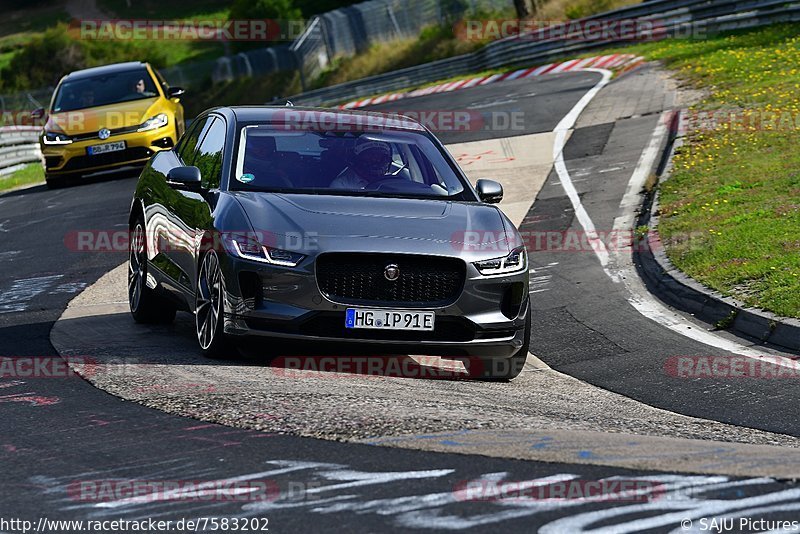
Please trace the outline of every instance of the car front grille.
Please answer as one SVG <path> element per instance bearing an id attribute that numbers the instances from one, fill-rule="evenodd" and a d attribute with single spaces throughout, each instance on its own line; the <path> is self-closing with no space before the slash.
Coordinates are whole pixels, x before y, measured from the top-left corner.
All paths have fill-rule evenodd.
<path id="1" fill-rule="evenodd" d="M 409 307 L 438 307 L 452 304 L 460 295 L 464 285 L 466 265 L 460 259 L 435 256 L 364 253 L 327 253 L 319 256 L 316 265 L 316 275 L 320 291 L 332 301 L 349 304 L 372 305 L 397 305 Z M 388 280 L 384 274 L 389 265 L 396 265 L 400 273 L 396 280 Z"/>
<path id="2" fill-rule="evenodd" d="M 113 136 L 128 133 L 135 132 L 142 126 L 139 124 L 130 126 L 113 129 L 109 129 L 109 137 Z M 100 139 L 99 131 L 95 131 L 72 136 L 72 141 L 81 141 L 95 139 Z"/>

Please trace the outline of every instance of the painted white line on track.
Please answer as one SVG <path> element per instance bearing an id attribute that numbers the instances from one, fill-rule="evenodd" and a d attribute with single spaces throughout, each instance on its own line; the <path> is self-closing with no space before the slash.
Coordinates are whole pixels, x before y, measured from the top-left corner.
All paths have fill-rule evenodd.
<path id="1" fill-rule="evenodd" d="M 629 250 L 624 258 L 619 250 L 613 250 L 613 259 L 603 241 L 597 238 L 596 227 L 583 205 L 573 183 L 563 157 L 563 151 L 567 132 L 573 127 L 579 115 L 603 87 L 608 84 L 612 74 L 609 70 L 592 68 L 583 70 L 601 73 L 603 78 L 583 96 L 555 128 L 556 136 L 553 149 L 555 169 L 565 192 L 570 200 L 577 219 L 583 228 L 604 271 L 614 283 L 623 283 L 629 294 L 628 301 L 639 313 L 651 320 L 683 336 L 718 349 L 759 360 L 768 359 L 772 363 L 792 369 L 797 368 L 794 360 L 778 356 L 768 355 L 700 328 L 656 300 L 643 285 L 632 263 Z M 665 112 L 655 129 L 650 141 L 640 157 L 620 204 L 621 215 L 614 220 L 614 231 L 631 230 L 640 201 L 640 194 L 657 157 L 662 141 L 668 130 Z"/>
<path id="2" fill-rule="evenodd" d="M 56 281 L 64 276 L 60 274 L 58 275 L 37 277 L 15 280 L 9 289 L 0 292 L 0 314 L 7 313 L 15 313 L 22 312 L 28 309 L 28 305 L 31 300 L 47 290 Z"/>
<path id="3" fill-rule="evenodd" d="M 678 314 L 654 298 L 642 283 L 632 263 L 630 253 L 623 254 L 621 250 L 614 251 L 612 279 L 624 284 L 629 294 L 628 302 L 643 315 L 669 329 L 694 340 L 713 347 L 757 360 L 762 360 L 791 369 L 796 369 L 797 363 L 791 359 L 775 355 L 769 355 L 702 329 L 686 321 Z M 641 193 L 649 175 L 655 164 L 664 138 L 668 133 L 668 127 L 671 112 L 664 112 L 655 129 L 635 168 L 619 206 L 620 214 L 614 221 L 613 230 L 614 235 L 631 230 L 636 219 L 636 211 L 641 204 Z"/>
<path id="4" fill-rule="evenodd" d="M 602 75 L 601 80 L 584 95 L 556 126 L 554 130 L 556 136 L 553 149 L 554 166 L 562 186 L 572 205 L 578 220 L 585 231 L 587 238 L 604 269 L 606 269 L 609 262 L 609 254 L 603 241 L 597 237 L 597 232 L 593 222 L 583 206 L 566 167 L 563 152 L 569 130 L 573 127 L 581 113 L 602 88 L 610 81 L 612 75 L 611 71 L 600 69 L 583 69 L 589 72 L 596 72 Z"/>

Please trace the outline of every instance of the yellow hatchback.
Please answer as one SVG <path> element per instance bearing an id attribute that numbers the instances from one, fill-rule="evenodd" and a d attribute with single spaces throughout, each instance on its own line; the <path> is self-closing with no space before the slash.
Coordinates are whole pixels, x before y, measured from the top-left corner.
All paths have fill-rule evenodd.
<path id="1" fill-rule="evenodd" d="M 48 112 L 43 109 L 34 111 L 34 117 L 48 116 L 40 141 L 44 158 L 45 174 L 48 186 L 53 187 L 63 184 L 66 179 L 127 166 L 143 166 L 156 151 L 172 148 L 184 130 L 184 115 L 180 97 L 185 91 L 181 88 L 168 86 L 161 75 L 146 62 L 128 62 L 87 69 L 71 73 L 61 79 L 53 95 Z"/>

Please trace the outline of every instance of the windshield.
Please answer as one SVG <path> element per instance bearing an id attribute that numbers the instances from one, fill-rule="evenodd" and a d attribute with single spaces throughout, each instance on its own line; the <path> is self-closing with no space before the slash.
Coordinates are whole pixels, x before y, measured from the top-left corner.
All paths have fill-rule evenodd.
<path id="1" fill-rule="evenodd" d="M 102 75 L 63 82 L 60 87 L 54 101 L 53 113 L 63 112 L 148 98 L 157 97 L 157 90 L 155 84 L 147 70 L 143 68 L 133 70 Z"/>
<path id="2" fill-rule="evenodd" d="M 271 125 L 253 125 L 242 128 L 238 156 L 230 189 L 359 196 L 454 198 L 461 200 L 465 189 L 462 181 L 433 142 L 423 133 L 402 131 L 337 132 L 325 131 L 283 131 Z"/>

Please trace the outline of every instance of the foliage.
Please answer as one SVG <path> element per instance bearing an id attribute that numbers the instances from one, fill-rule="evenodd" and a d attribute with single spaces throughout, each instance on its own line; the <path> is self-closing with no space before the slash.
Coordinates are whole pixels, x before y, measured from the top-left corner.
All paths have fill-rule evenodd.
<path id="1" fill-rule="evenodd" d="M 19 53 L 12 57 L 5 68 L 0 71 L 1 89 L 11 91 L 50 86 L 55 86 L 60 77 L 72 71 L 94 66 L 136 59 L 150 62 L 159 68 L 166 62 L 166 51 L 155 42 L 144 47 L 142 42 L 122 41 L 94 41 L 73 39 L 66 24 L 62 23 L 34 37 Z"/>
<path id="2" fill-rule="evenodd" d="M 292 0 L 234 0 L 229 13 L 229 20 L 258 19 L 266 19 L 278 22 L 282 28 L 288 28 L 288 21 L 296 21 L 302 19 L 302 14 L 300 9 L 294 6 Z M 261 42 L 245 41 L 240 41 L 233 43 L 235 49 L 241 50 L 265 47 L 265 43 Z"/>

